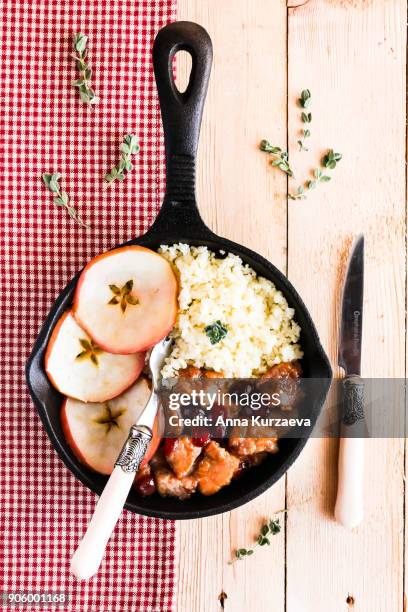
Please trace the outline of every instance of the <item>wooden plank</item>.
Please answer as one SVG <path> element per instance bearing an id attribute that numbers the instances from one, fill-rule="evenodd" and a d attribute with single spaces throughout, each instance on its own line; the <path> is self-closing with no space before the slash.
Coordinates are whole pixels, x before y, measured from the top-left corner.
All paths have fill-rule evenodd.
<path id="1" fill-rule="evenodd" d="M 332 183 L 319 186 L 306 201 L 291 202 L 289 208 L 289 276 L 310 309 L 332 362 L 336 363 L 340 287 L 347 257 L 353 238 L 362 230 L 366 238 L 366 265 L 363 375 L 369 377 L 403 377 L 405 353 L 405 106 L 406 0 L 366 2 L 315 0 L 302 7 L 289 10 L 288 40 L 289 126 L 291 160 L 300 178 L 318 164 L 325 147 L 334 147 L 343 153 L 343 160 L 333 173 Z M 332 517 L 336 486 L 337 445 L 335 441 L 313 440 L 288 475 L 287 611 L 343 610 L 387 612 L 402 610 L 403 546 L 403 440 L 367 440 L 365 503 L 365 523 L 350 532 L 336 524 Z M 295 105 L 299 92 L 310 87 L 313 97 L 310 153 L 298 153 L 296 144 L 300 110 Z"/>
<path id="2" fill-rule="evenodd" d="M 284 0 L 257 0 L 236 0 L 232 3 L 215 0 L 180 0 L 178 18 L 195 21 L 207 28 L 214 43 L 214 63 L 203 124 L 199 156 L 198 197 L 200 209 L 208 225 L 218 233 L 255 249 L 270 259 L 283 271 L 286 267 L 286 219 L 285 178 L 272 171 L 258 148 L 259 141 L 266 136 L 282 143 L 286 143 L 286 4 Z M 227 594 L 223 609 L 236 612 L 272 609 L 276 612 L 284 611 L 284 533 L 277 537 L 272 551 L 259 550 L 253 557 L 232 566 L 228 565 L 232 549 L 250 545 L 262 519 L 284 506 L 285 484 L 283 479 L 271 491 L 258 500 L 229 514 L 199 521 L 178 523 L 180 572 L 178 606 L 179 611 L 201 612 L 220 610 L 219 595 L 223 591 Z"/>

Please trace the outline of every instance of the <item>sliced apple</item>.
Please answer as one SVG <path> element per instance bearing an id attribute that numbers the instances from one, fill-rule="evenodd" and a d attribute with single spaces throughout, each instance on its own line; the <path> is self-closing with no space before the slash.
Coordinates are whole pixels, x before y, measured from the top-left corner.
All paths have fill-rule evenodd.
<path id="1" fill-rule="evenodd" d="M 60 319 L 54 329 L 47 347 L 45 358 L 45 366 L 46 372 L 52 384 L 64 395 L 87 402 L 96 402 L 105 401 L 117 396 L 131 386 L 139 376 L 144 366 L 145 356 L 143 352 L 130 355 L 114 355 L 103 350 L 94 343 L 88 335 L 78 324 L 72 315 L 71 311 L 67 311 Z"/>
<path id="2" fill-rule="evenodd" d="M 152 346 L 168 334 L 174 324 L 177 312 L 177 281 L 170 264 L 159 254 L 149 249 L 138 246 L 126 246 L 101 255 L 90 261 L 80 276 L 75 293 L 73 309 L 75 318 L 99 346 L 112 353 L 127 354 L 144 350 Z"/>
<path id="3" fill-rule="evenodd" d="M 120 396 L 108 402 L 100 403 L 86 403 L 68 398 L 64 401 L 61 411 L 61 424 L 67 442 L 75 455 L 80 461 L 101 474 L 110 474 L 121 449 L 128 435 L 130 427 L 137 421 L 147 402 L 150 394 L 150 390 L 146 379 L 142 377 L 133 386 Z M 158 417 L 153 428 L 153 437 L 142 465 L 147 463 L 155 452 L 160 442 L 158 430 Z"/>

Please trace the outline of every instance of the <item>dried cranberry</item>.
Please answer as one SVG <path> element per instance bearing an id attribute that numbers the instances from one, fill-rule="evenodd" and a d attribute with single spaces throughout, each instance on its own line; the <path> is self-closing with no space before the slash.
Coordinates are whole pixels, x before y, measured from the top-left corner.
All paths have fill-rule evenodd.
<path id="1" fill-rule="evenodd" d="M 135 481 L 135 488 L 138 494 L 144 497 L 154 494 L 156 489 L 154 480 L 151 475 L 143 476 Z"/>
<path id="2" fill-rule="evenodd" d="M 170 455 L 174 449 L 175 446 L 177 442 L 177 438 L 165 438 L 163 444 L 163 452 L 166 457 Z"/>
<path id="3" fill-rule="evenodd" d="M 202 434 L 197 437 L 193 437 L 192 440 L 193 445 L 198 447 L 202 447 L 209 443 L 209 442 L 211 438 L 210 434 L 208 432 Z"/>

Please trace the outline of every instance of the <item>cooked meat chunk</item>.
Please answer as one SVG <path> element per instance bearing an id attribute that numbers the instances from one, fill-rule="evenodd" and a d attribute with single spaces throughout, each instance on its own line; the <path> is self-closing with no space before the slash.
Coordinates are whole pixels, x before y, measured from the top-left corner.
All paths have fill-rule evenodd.
<path id="1" fill-rule="evenodd" d="M 295 361 L 293 362 L 283 362 L 272 367 L 263 375 L 258 384 L 258 390 L 262 392 L 266 391 L 272 394 L 276 392 L 280 394 L 280 410 L 285 411 L 292 410 L 298 400 L 301 396 L 300 381 L 302 373 L 301 367 L 299 363 Z"/>
<path id="2" fill-rule="evenodd" d="M 266 373 L 262 375 L 262 378 L 266 378 L 285 379 L 289 378 L 294 379 L 300 379 L 302 372 L 299 362 L 294 361 L 292 362 L 283 362 L 275 365 L 270 368 Z"/>
<path id="3" fill-rule="evenodd" d="M 224 378 L 224 374 L 225 373 L 212 370 L 204 370 L 204 372 L 203 374 L 205 378 L 210 379 L 217 379 Z"/>
<path id="4" fill-rule="evenodd" d="M 239 469 L 239 459 L 231 454 L 217 443 L 212 441 L 204 448 L 203 457 L 193 475 L 197 478 L 199 491 L 204 495 L 211 495 L 217 492 L 224 486 L 229 484 L 234 474 Z"/>
<path id="5" fill-rule="evenodd" d="M 213 378 L 215 379 L 224 377 L 224 374 L 222 372 L 218 372 L 211 370 L 200 369 L 193 366 L 188 366 L 188 367 L 179 371 L 179 376 L 183 378 L 209 378 L 209 379 Z"/>
<path id="6" fill-rule="evenodd" d="M 229 447 L 238 457 L 246 457 L 264 452 L 273 453 L 278 452 L 278 437 L 264 438 L 256 438 L 250 437 L 248 438 L 234 437 L 229 438 Z"/>
<path id="7" fill-rule="evenodd" d="M 186 436 L 181 436 L 180 438 L 174 439 L 169 439 L 170 443 L 164 446 L 164 453 L 168 463 L 177 477 L 181 478 L 188 475 L 191 471 L 195 461 L 201 452 L 201 448 L 193 443 L 190 437 Z"/>
<path id="8" fill-rule="evenodd" d="M 208 390 L 207 386 L 211 384 L 211 379 L 216 379 L 223 378 L 223 373 L 210 370 L 199 369 L 193 366 L 188 366 L 188 367 L 178 371 L 179 377 L 177 384 L 177 392 L 182 393 L 190 393 L 194 389 L 203 389 Z"/>
<path id="9" fill-rule="evenodd" d="M 157 489 L 160 495 L 164 497 L 170 496 L 172 497 L 176 497 L 182 500 L 187 499 L 195 492 L 197 485 L 197 479 L 191 476 L 186 476 L 178 479 L 170 469 L 161 467 L 155 473 L 155 481 Z"/>
<path id="10" fill-rule="evenodd" d="M 241 458 L 248 458 L 252 455 L 265 452 L 268 453 L 276 453 L 278 450 L 278 439 L 276 429 L 272 427 L 253 425 L 247 426 L 236 426 L 232 431 L 228 442 L 229 448 L 234 454 Z"/>
<path id="11" fill-rule="evenodd" d="M 185 378 L 199 378 L 203 375 L 200 369 L 193 366 L 188 366 L 187 368 L 179 370 L 178 374 L 179 374 L 180 377 Z"/>

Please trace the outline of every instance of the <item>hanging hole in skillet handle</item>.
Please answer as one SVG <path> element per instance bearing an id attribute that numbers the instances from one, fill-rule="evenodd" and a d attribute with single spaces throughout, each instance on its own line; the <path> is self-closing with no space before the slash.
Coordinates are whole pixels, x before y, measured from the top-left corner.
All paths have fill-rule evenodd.
<path id="1" fill-rule="evenodd" d="M 195 194 L 195 179 L 196 159 L 203 109 L 208 86 L 212 62 L 212 45 L 210 37 L 204 28 L 195 23 L 179 21 L 168 25 L 161 29 L 156 37 L 153 48 L 153 62 L 163 124 L 166 158 L 166 192 L 161 210 L 151 230 L 169 233 L 181 233 L 200 228 L 209 232 L 201 219 L 197 208 Z M 173 61 L 176 54 L 185 50 L 191 57 L 191 70 L 188 84 L 184 92 L 178 89 L 174 79 Z"/>
<path id="2" fill-rule="evenodd" d="M 173 61 L 173 68 L 175 75 L 174 79 L 175 83 L 177 89 L 181 94 L 185 92 L 188 86 L 190 80 L 192 65 L 192 58 L 189 52 L 185 50 L 179 50 L 175 55 Z"/>

